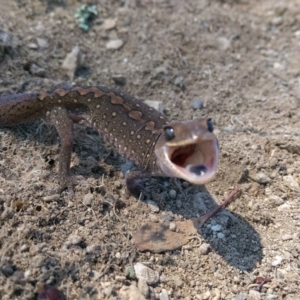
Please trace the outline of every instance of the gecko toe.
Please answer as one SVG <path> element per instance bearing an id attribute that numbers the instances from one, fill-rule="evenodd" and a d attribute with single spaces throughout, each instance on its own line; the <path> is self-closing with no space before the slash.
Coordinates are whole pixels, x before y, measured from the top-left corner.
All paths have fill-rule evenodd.
<path id="1" fill-rule="evenodd" d="M 74 192 L 74 187 L 79 184 L 83 177 L 79 175 L 80 176 L 69 176 L 61 181 L 59 185 L 59 187 L 57 191 L 59 194 L 66 190 L 68 190 L 70 196 L 73 197 L 75 193 Z"/>

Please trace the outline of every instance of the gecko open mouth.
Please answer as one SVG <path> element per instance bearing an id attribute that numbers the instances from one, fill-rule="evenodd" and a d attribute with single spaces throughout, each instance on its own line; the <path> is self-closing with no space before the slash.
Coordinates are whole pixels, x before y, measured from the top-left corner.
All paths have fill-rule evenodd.
<path id="1" fill-rule="evenodd" d="M 173 147 L 169 147 L 169 152 L 168 150 L 170 160 L 179 171 L 184 173 L 185 175 L 189 177 L 189 181 L 194 181 L 195 179 L 198 183 L 199 179 L 201 182 L 210 180 L 214 175 L 216 171 L 217 167 L 218 159 L 217 161 L 218 153 L 218 146 L 215 140 L 210 140 L 208 141 L 202 141 L 196 144 L 192 144 L 185 146 Z"/>
<path id="2" fill-rule="evenodd" d="M 163 154 L 165 158 L 168 162 L 163 168 L 164 172 L 170 176 L 175 176 L 186 180 L 192 183 L 197 184 L 203 184 L 211 180 L 214 176 L 217 170 L 218 162 L 218 156 L 219 152 L 217 139 L 215 137 L 214 139 L 204 140 L 194 143 L 186 145 L 172 146 L 165 145 L 163 148 Z"/>

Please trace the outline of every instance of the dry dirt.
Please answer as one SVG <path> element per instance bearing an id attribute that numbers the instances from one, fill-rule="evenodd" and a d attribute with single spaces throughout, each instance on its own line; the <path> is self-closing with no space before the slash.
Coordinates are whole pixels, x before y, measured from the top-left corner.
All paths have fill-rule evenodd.
<path id="1" fill-rule="evenodd" d="M 196 116 L 209 115 L 213 118 L 221 149 L 219 172 L 214 181 L 203 187 L 193 186 L 182 181 L 157 179 L 145 180 L 153 201 L 159 206 L 160 212 L 153 212 L 145 202 L 126 195 L 122 172 L 124 160 L 110 151 L 103 143 L 96 133 L 83 126 L 76 126 L 72 173 L 83 176 L 72 200 L 67 193 L 51 198 L 56 182 L 59 139 L 52 127 L 42 121 L 0 130 L 0 299 L 36 299 L 39 290 L 45 283 L 58 288 L 70 299 L 141 299 L 140 290 L 150 299 L 300 299 L 300 210 L 300 142 L 299 134 L 300 114 L 300 1 L 284 0 L 247 1 L 161 0 L 94 1 L 99 12 L 86 34 L 75 24 L 74 13 L 83 2 L 39 0 L 0 0 L 0 94 L 47 90 L 53 85 L 69 79 L 62 67 L 65 56 L 78 44 L 84 59 L 73 80 L 77 85 L 97 85 L 116 86 L 113 75 L 123 75 L 127 84 L 121 88 L 142 99 L 162 101 L 166 115 L 171 119 L 186 120 Z M 207 222 L 190 242 L 181 249 L 161 254 L 136 251 L 131 234 L 146 223 L 187 220 L 202 215 L 223 199 L 239 183 L 243 193 L 227 208 Z M 143 263 L 161 275 L 158 282 L 148 285 L 126 275 L 137 262 Z M 118 38 L 124 41 L 124 46 L 116 50 L 106 48 L 107 42 Z M 116 19 L 116 26 L 108 31 L 102 27 L 106 19 Z M 203 101 L 203 107 L 195 110 L 191 106 L 197 98 Z"/>

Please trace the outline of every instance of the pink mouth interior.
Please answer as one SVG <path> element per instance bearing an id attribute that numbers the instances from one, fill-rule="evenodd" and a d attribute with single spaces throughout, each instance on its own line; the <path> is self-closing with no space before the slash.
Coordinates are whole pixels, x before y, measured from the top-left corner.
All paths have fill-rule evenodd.
<path id="1" fill-rule="evenodd" d="M 175 164 L 181 167 L 184 167 L 187 159 L 194 154 L 196 146 L 196 145 L 192 144 L 194 145 L 190 145 L 183 147 L 178 147 L 172 154 L 170 160 Z"/>
<path id="2" fill-rule="evenodd" d="M 192 144 L 185 146 L 177 147 L 173 147 L 169 149 L 170 161 L 178 167 L 185 169 L 185 172 L 188 172 L 197 176 L 202 176 L 210 173 L 215 172 L 216 156 L 215 149 L 211 142 L 203 142 L 200 144 Z"/>

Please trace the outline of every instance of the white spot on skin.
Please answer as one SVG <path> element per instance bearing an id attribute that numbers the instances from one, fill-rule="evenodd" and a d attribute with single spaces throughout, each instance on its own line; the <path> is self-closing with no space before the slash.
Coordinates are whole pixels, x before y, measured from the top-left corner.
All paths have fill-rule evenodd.
<path id="1" fill-rule="evenodd" d="M 116 141 L 114 142 L 117 142 L 117 138 L 113 139 Z M 121 145 L 120 144 L 120 146 L 121 146 Z"/>
<path id="2" fill-rule="evenodd" d="M 147 154 L 146 157 L 149 158 L 150 156 L 150 154 Z"/>
<path id="3" fill-rule="evenodd" d="M 88 97 L 87 102 L 91 102 L 91 98 L 89 98 Z"/>
<path id="4" fill-rule="evenodd" d="M 137 139 L 140 139 L 142 137 L 139 135 L 137 135 Z"/>
<path id="5" fill-rule="evenodd" d="M 112 116 L 114 117 L 118 114 L 116 112 L 112 112 Z"/>
<path id="6" fill-rule="evenodd" d="M 125 126 L 128 124 L 125 122 L 121 123 Z"/>
<path id="7" fill-rule="evenodd" d="M 104 119 L 106 119 L 106 115 L 104 113 L 103 118 Z"/>
<path id="8" fill-rule="evenodd" d="M 58 99 L 58 103 L 61 103 L 61 99 Z"/>
<path id="9" fill-rule="evenodd" d="M 100 108 L 100 107 L 99 103 L 96 107 L 96 108 Z"/>
<path id="10" fill-rule="evenodd" d="M 151 140 L 149 139 L 148 138 L 145 142 L 147 143 L 145 144 L 149 144 Z"/>
<path id="11" fill-rule="evenodd" d="M 77 103 L 77 99 L 74 99 L 74 103 Z"/>
<path id="12" fill-rule="evenodd" d="M 131 131 L 130 134 L 133 135 L 134 135 L 134 131 Z"/>

